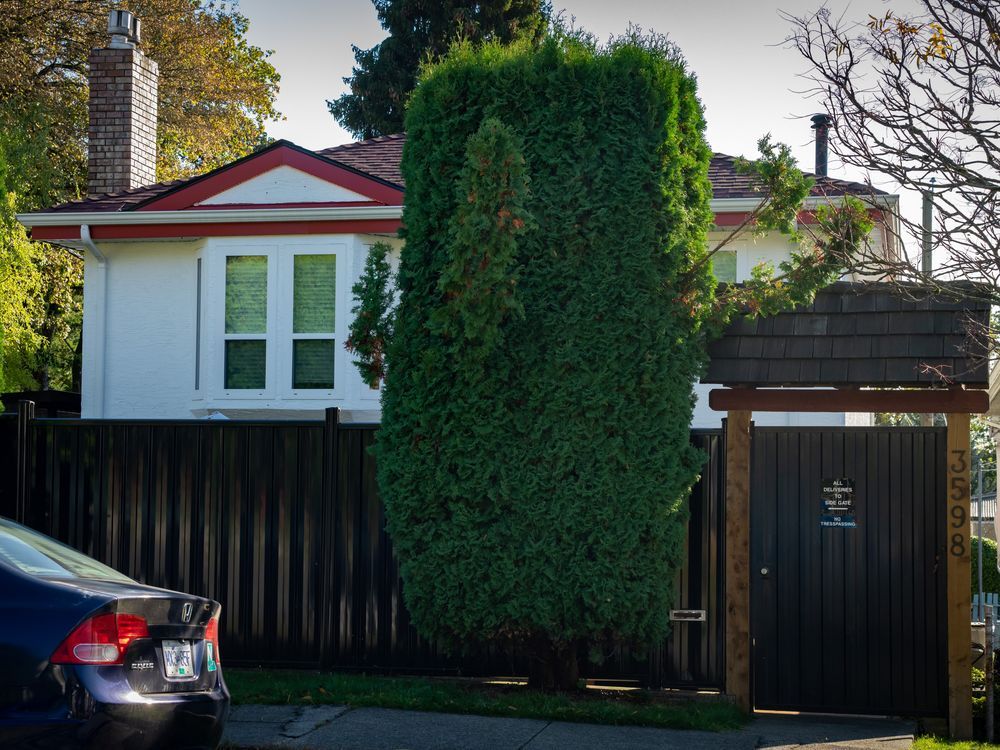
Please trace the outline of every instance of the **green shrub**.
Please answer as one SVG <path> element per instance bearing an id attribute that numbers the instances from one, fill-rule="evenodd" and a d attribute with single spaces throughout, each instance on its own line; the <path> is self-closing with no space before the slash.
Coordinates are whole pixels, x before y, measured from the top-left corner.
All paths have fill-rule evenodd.
<path id="1" fill-rule="evenodd" d="M 987 593 L 1000 593 L 1000 571 L 997 567 L 997 541 L 983 537 L 983 556 L 982 567 L 983 591 Z M 978 562 L 979 548 L 979 537 L 972 537 L 971 555 L 972 559 L 972 593 L 976 594 L 979 590 Z"/>
<path id="2" fill-rule="evenodd" d="M 387 348 L 383 422 L 377 441 L 378 479 L 402 573 L 408 608 L 420 632 L 454 647 L 473 641 L 510 640 L 528 646 L 541 666 L 534 681 L 572 682 L 577 651 L 585 642 L 654 641 L 667 631 L 674 577 L 683 556 L 687 496 L 704 459 L 689 443 L 693 385 L 704 363 L 703 322 L 711 312 L 711 263 L 702 263 L 711 216 L 704 123 L 695 85 L 676 52 L 658 40 L 633 37 L 602 48 L 574 39 L 550 39 L 539 47 L 457 47 L 443 63 L 427 71 L 409 103 L 403 167 L 407 190 L 395 329 Z"/>

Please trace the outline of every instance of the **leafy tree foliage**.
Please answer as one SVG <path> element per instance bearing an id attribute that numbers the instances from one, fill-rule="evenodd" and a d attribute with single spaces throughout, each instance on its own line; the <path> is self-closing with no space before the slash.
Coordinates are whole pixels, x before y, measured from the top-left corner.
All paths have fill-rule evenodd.
<path id="1" fill-rule="evenodd" d="M 0 142 L 6 187 L 0 212 L 29 211 L 80 196 L 86 191 L 87 61 L 91 49 L 107 44 L 107 12 L 118 5 L 108 0 L 79 0 L 75 2 L 0 0 Z M 250 45 L 246 39 L 247 19 L 230 6 L 196 0 L 138 0 L 129 6 L 143 21 L 143 50 L 159 64 L 158 178 L 169 179 L 213 168 L 250 152 L 265 139 L 265 122 L 279 116 L 273 105 L 280 77 L 267 59 L 270 53 Z M 0 316 L 6 342 L 7 389 L 44 387 L 79 388 L 79 375 L 82 263 L 64 249 L 41 244 L 27 246 L 21 226 L 0 218 L 1 286 L 4 278 L 34 296 L 27 308 L 15 304 L 13 294 L 0 300 L 9 313 Z M 9 310 L 18 309 L 17 322 Z M 30 323 L 22 329 L 25 314 Z"/>
<path id="2" fill-rule="evenodd" d="M 380 22 L 390 35 L 372 49 L 354 48 L 356 64 L 352 76 L 344 79 L 351 91 L 328 103 L 330 111 L 340 124 L 359 139 L 401 132 L 407 99 L 415 85 L 420 64 L 428 60 L 436 60 L 446 53 L 453 42 L 460 39 L 472 42 L 495 41 L 506 44 L 519 39 L 539 39 L 545 30 L 548 16 L 548 5 L 541 0 L 489 0 L 475 3 L 462 0 L 372 0 Z"/>
<path id="3" fill-rule="evenodd" d="M 265 136 L 265 122 L 279 116 L 273 105 L 280 77 L 268 60 L 269 53 L 246 42 L 247 19 L 231 6 L 196 0 L 138 0 L 129 6 L 142 20 L 143 51 L 160 65 L 158 177 L 163 180 L 214 168 L 252 151 Z M 26 127 L 46 135 L 47 157 L 54 162 L 56 197 L 61 198 L 81 192 L 85 175 L 85 143 L 87 124 L 87 60 L 91 49 L 107 44 L 107 13 L 118 4 L 107 0 L 81 0 L 72 3 L 50 0 L 28 3 L 17 0 L 0 0 L 0 103 L 2 127 Z"/>
<path id="4" fill-rule="evenodd" d="M 0 381 L 0 389 L 9 390 L 44 388 L 79 389 L 79 357 L 82 290 L 82 265 L 80 259 L 66 250 L 30 241 L 23 226 L 16 221 L 15 214 L 21 204 L 21 197 L 9 188 L 9 175 L 16 175 L 22 164 L 24 145 L 0 132 L 0 250 L 0 369 L 5 375 Z"/>
<path id="5" fill-rule="evenodd" d="M 40 275 L 36 260 L 36 249 L 28 239 L 25 230 L 15 219 L 16 196 L 7 187 L 8 164 L 2 140 L 0 143 L 0 390 L 13 390 L 30 381 L 31 373 L 25 368 L 30 366 L 31 356 L 39 347 L 33 324 L 39 308 L 37 295 L 40 287 Z"/>
<path id="6" fill-rule="evenodd" d="M 790 242 L 791 252 L 788 260 L 780 262 L 776 270 L 771 263 L 762 263 L 752 268 L 750 277 L 740 284 L 727 284 L 715 298 L 714 330 L 718 331 L 735 314 L 772 315 L 784 309 L 811 301 L 814 291 L 836 280 L 864 245 L 875 226 L 867 206 L 860 200 L 849 196 L 818 205 L 813 212 L 814 222 L 799 222 L 804 200 L 812 194 L 815 181 L 800 170 L 787 144 L 773 143 L 768 134 L 758 141 L 758 159 L 737 158 L 735 166 L 738 172 L 750 176 L 760 196 L 760 201 L 743 220 L 709 251 L 702 263 L 708 261 L 738 238 L 745 236 L 763 237 L 771 233 L 780 233 Z"/>
<path id="7" fill-rule="evenodd" d="M 815 97 L 836 120 L 836 135 L 830 147 L 844 163 L 887 177 L 904 188 L 932 196 L 936 207 L 933 231 L 927 236 L 935 260 L 932 274 L 924 271 L 921 260 L 924 235 L 921 218 L 901 216 L 902 236 L 896 238 L 897 253 L 860 253 L 854 260 L 858 271 L 894 282 L 914 282 L 931 286 L 956 278 L 979 283 L 963 290 L 997 306 L 1000 296 L 1000 206 L 996 198 L 1000 185 L 1000 131 L 996 123 L 1000 102 L 1000 4 L 978 0 L 921 0 L 905 10 L 891 9 L 880 15 L 857 18 L 835 15 L 826 8 L 800 16 L 786 16 L 792 27 L 789 41 L 808 63 Z M 978 330 L 971 332 L 995 349 L 998 343 L 997 330 Z"/>

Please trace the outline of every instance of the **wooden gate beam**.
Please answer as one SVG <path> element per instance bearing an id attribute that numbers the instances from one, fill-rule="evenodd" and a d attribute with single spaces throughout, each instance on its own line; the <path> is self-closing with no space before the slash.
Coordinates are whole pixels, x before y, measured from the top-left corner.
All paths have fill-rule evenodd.
<path id="1" fill-rule="evenodd" d="M 750 437 L 751 411 L 729 411 L 726 425 L 725 539 L 725 692 L 734 699 L 738 707 L 747 712 L 752 711 L 750 616 Z"/>
<path id="2" fill-rule="evenodd" d="M 968 413 L 947 413 L 947 513 L 946 517 L 948 678 L 949 729 L 952 739 L 972 739 L 971 630 L 970 469 L 970 418 Z"/>

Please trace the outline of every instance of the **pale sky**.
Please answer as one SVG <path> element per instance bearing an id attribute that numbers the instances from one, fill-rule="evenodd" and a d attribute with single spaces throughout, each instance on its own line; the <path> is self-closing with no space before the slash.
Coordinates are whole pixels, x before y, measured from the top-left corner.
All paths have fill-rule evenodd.
<path id="1" fill-rule="evenodd" d="M 808 68 L 798 53 L 782 45 L 790 29 L 778 11 L 801 15 L 818 8 L 823 0 L 554 0 L 553 6 L 602 39 L 624 30 L 629 22 L 670 36 L 683 52 L 699 83 L 699 93 L 706 110 L 708 140 L 714 150 L 733 155 L 755 155 L 757 139 L 766 132 L 791 146 L 802 168 L 812 172 L 814 156 L 809 117 L 818 107 L 802 93 L 809 83 L 799 76 Z M 308 148 L 324 148 L 352 140 L 327 111 L 325 102 L 347 90 L 341 79 L 351 73 L 353 58 L 351 43 L 367 49 L 385 38 L 370 0 L 241 0 L 239 7 L 250 20 L 249 40 L 257 46 L 275 50 L 271 60 L 282 76 L 278 106 L 286 120 L 268 126 L 269 133 Z M 826 0 L 831 12 L 852 20 L 865 21 L 868 13 L 883 14 L 889 7 L 898 12 L 907 10 L 911 0 Z M 841 164 L 831 158 L 830 176 L 859 179 L 864 175 L 845 171 Z M 874 185 L 895 193 L 895 187 L 872 174 Z"/>

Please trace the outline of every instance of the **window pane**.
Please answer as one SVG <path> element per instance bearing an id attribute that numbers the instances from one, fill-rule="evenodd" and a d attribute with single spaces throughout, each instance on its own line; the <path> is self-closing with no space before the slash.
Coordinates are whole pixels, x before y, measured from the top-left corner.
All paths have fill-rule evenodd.
<path id="1" fill-rule="evenodd" d="M 334 389 L 335 340 L 306 339 L 293 341 L 293 389 Z"/>
<path id="2" fill-rule="evenodd" d="M 75 550 L 52 539 L 6 520 L 0 518 L 0 558 L 28 574 L 43 577 L 71 578 L 76 577 L 90 579 L 116 581 L 122 583 L 135 583 L 131 579 Z"/>
<path id="3" fill-rule="evenodd" d="M 227 256 L 226 261 L 226 288 L 225 333 L 265 333 L 267 321 L 267 256 Z"/>
<path id="4" fill-rule="evenodd" d="M 293 333 L 331 333 L 335 331 L 336 256 L 328 254 L 322 255 L 295 255 L 294 261 Z"/>
<path id="5" fill-rule="evenodd" d="M 230 340 L 225 342 L 225 389 L 255 389 L 259 390 L 265 388 L 266 378 L 266 340 Z"/>
<path id="6" fill-rule="evenodd" d="M 719 251 L 712 258 L 713 271 L 718 282 L 735 283 L 737 280 L 736 261 L 737 257 L 735 252 L 727 251 Z"/>

